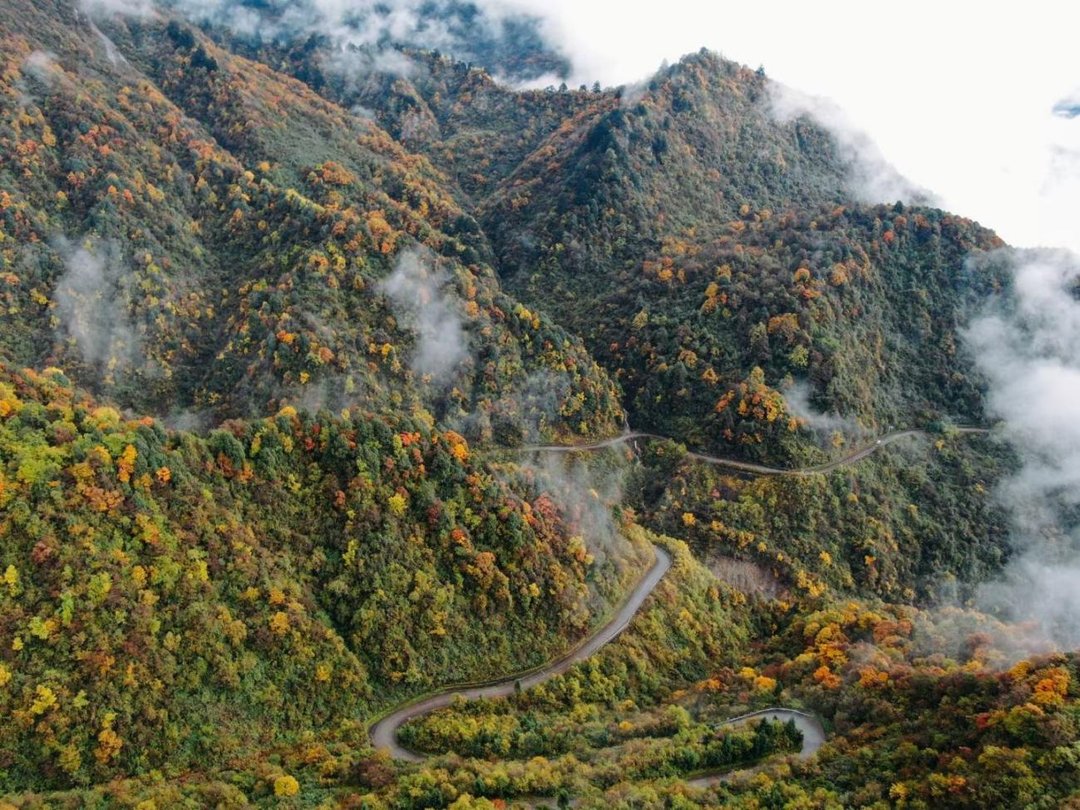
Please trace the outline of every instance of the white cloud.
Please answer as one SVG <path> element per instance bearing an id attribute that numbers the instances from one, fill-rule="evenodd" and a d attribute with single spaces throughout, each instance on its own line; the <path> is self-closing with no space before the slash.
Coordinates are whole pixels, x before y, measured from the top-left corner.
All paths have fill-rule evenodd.
<path id="1" fill-rule="evenodd" d="M 571 86 L 600 80 L 606 86 L 635 82 L 654 72 L 664 60 L 673 61 L 704 46 L 751 66 L 763 65 L 770 77 L 813 98 L 829 99 L 846 114 L 841 133 L 866 133 L 869 141 L 846 144 L 862 154 L 868 144 L 876 144 L 883 161 L 918 189 L 928 189 L 949 209 L 994 228 L 1010 243 L 1022 246 L 1068 246 L 1080 252 L 1080 229 L 1073 227 L 1080 201 L 1080 119 L 1061 115 L 1061 104 L 1076 97 L 1077 70 L 1074 37 L 1080 26 L 1080 6 L 1053 0 L 1030 0 L 1021 7 L 993 10 L 972 1 L 909 0 L 900 14 L 870 7 L 856 0 L 833 0 L 825 4 L 783 0 L 766 3 L 707 4 L 697 0 L 670 0 L 663 4 L 582 3 L 577 0 L 477 0 L 482 12 L 476 24 L 490 28 L 514 12 L 537 15 L 550 42 L 575 62 Z M 233 0 L 170 0 L 196 20 L 214 20 L 239 32 L 271 39 L 285 29 L 323 33 L 338 47 L 375 45 L 387 36 L 450 52 L 462 41 L 421 14 L 422 0 L 393 0 L 379 5 L 387 13 L 371 14 L 375 0 L 318 0 L 286 4 L 275 20 Z M 371 60 L 332 62 L 328 65 L 402 74 L 405 65 Z M 860 186 L 867 195 L 887 199 L 898 196 L 895 185 L 874 186 L 883 175 L 872 171 Z M 87 0 L 93 7 L 142 13 L 148 0 Z"/>
<path id="2" fill-rule="evenodd" d="M 152 0 L 82 0 L 79 7 L 92 17 L 98 18 L 116 15 L 126 17 L 147 18 L 156 14 Z"/>
<path id="3" fill-rule="evenodd" d="M 981 591 L 982 603 L 1015 619 L 1035 619 L 1042 634 L 1063 646 L 1075 647 L 1080 641 L 1080 537 L 1068 514 L 1080 506 L 1080 299 L 1076 296 L 1080 279 L 1080 257 L 1064 251 L 1004 252 L 988 260 L 1008 260 L 1013 265 L 1014 293 L 1008 304 L 975 320 L 965 334 L 965 341 L 989 381 L 988 410 L 1005 421 L 1003 432 L 1024 461 L 1020 471 L 1004 483 L 997 494 L 1010 512 L 1017 554 L 1000 581 L 987 584 Z"/>
<path id="4" fill-rule="evenodd" d="M 634 81 L 654 71 L 663 59 L 674 60 L 705 45 L 751 67 L 764 66 L 769 76 L 810 95 L 829 98 L 845 111 L 854 128 L 866 132 L 901 175 L 941 197 L 945 207 L 995 228 L 1007 240 L 1017 245 L 1069 246 L 1080 252 L 1080 229 L 1074 226 L 1080 206 L 1080 175 L 1061 176 L 1059 150 L 1080 151 L 1080 121 L 1053 115 L 1054 104 L 1070 96 L 1078 81 L 1075 36 L 1080 26 L 1080 6 L 1051 0 L 1033 0 L 1020 6 L 992 8 L 966 0 L 948 3 L 911 0 L 900 14 L 851 0 L 821 4 L 791 1 L 711 5 L 695 0 L 670 0 L 662 5 L 583 3 L 572 0 L 519 0 L 515 5 L 547 14 L 554 39 L 563 43 L 575 62 L 574 84 L 598 79 L 607 86 Z"/>
<path id="5" fill-rule="evenodd" d="M 933 198 L 929 191 L 917 187 L 901 175 L 888 161 L 867 133 L 859 129 L 842 109 L 829 99 L 813 96 L 774 81 L 770 88 L 769 98 L 773 115 L 783 123 L 804 115 L 833 134 L 841 157 L 848 165 L 847 182 L 856 199 L 868 203 L 903 201 L 908 202 L 927 202 Z"/>
<path id="6" fill-rule="evenodd" d="M 111 242 L 76 245 L 61 237 L 53 240 L 53 246 L 64 260 L 65 272 L 57 284 L 55 296 L 60 323 L 60 337 L 73 340 L 79 352 L 88 364 L 112 368 L 130 366 L 139 362 L 142 355 L 142 341 L 130 314 L 128 287 L 131 281 L 131 276 L 117 247 Z"/>
<path id="7" fill-rule="evenodd" d="M 35 50 L 26 57 L 21 67 L 23 73 L 31 76 L 47 86 L 51 86 L 63 71 L 58 65 L 54 55 L 45 51 Z"/>
<path id="8" fill-rule="evenodd" d="M 830 433 L 837 432 L 849 436 L 857 436 L 865 433 L 854 420 L 834 413 L 825 413 L 814 408 L 810 401 L 811 391 L 810 386 L 803 380 L 787 387 L 782 391 L 787 412 L 800 421 L 807 429 L 821 433 Z"/>
<path id="9" fill-rule="evenodd" d="M 389 298 L 393 311 L 403 325 L 416 333 L 416 344 L 411 361 L 412 369 L 421 376 L 429 376 L 433 382 L 444 383 L 450 380 L 468 355 L 468 343 L 454 297 L 446 291 L 450 280 L 445 270 L 435 264 L 434 256 L 417 249 L 403 251 L 399 256 L 394 272 L 381 283 L 380 288 Z"/>

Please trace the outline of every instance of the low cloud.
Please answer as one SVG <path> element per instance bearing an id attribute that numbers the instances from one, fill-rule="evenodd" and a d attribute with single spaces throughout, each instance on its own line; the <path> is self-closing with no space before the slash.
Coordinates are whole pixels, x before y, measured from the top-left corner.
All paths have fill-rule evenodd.
<path id="1" fill-rule="evenodd" d="M 92 18 L 99 19 L 114 16 L 120 16 L 141 19 L 157 16 L 152 0 L 81 0 L 79 8 Z"/>
<path id="2" fill-rule="evenodd" d="M 206 433 L 215 423 L 211 415 L 207 413 L 188 409 L 182 409 L 158 418 L 161 424 L 170 430 L 181 432 L 197 433 L 202 434 Z"/>
<path id="3" fill-rule="evenodd" d="M 296 43 L 317 37 L 325 48 L 322 69 L 353 83 L 374 74 L 412 75 L 413 63 L 399 50 L 402 46 L 440 51 L 461 60 L 479 62 L 496 74 L 505 74 L 513 80 L 528 80 L 557 67 L 565 76 L 570 67 L 548 44 L 541 13 L 526 7 L 532 4 L 499 0 L 392 0 L 388 2 L 328 0 L 299 0 L 253 4 L 235 0 L 166 0 L 161 5 L 178 12 L 197 24 L 211 24 L 240 37 L 261 42 Z M 141 5 L 140 0 L 86 0 L 97 5 Z"/>
<path id="4" fill-rule="evenodd" d="M 527 444 L 542 442 L 562 418 L 560 412 L 573 387 L 568 374 L 542 370 L 531 374 L 510 394 L 495 405 L 500 412 L 514 414 L 520 424 L 522 441 Z"/>
<path id="5" fill-rule="evenodd" d="M 128 64 L 126 59 L 119 51 L 114 42 L 99 29 L 95 23 L 91 22 L 90 27 L 101 43 L 105 51 L 106 57 L 114 67 Z"/>
<path id="6" fill-rule="evenodd" d="M 53 240 L 53 247 L 64 261 L 65 271 L 59 280 L 55 292 L 56 311 L 60 321 L 57 336 L 73 342 L 86 363 L 111 370 L 132 366 L 142 359 L 142 341 L 131 317 L 129 287 L 131 275 L 119 248 L 111 242 L 75 244 L 63 237 Z"/>
<path id="7" fill-rule="evenodd" d="M 364 81 L 375 75 L 386 75 L 398 78 L 409 78 L 417 72 L 416 64 L 403 53 L 395 49 L 365 46 L 357 47 L 346 38 L 338 46 L 322 55 L 319 64 L 325 72 L 344 77 L 346 89 L 355 90 L 361 87 Z"/>
<path id="8" fill-rule="evenodd" d="M 775 82 L 769 82 L 769 108 L 777 122 L 786 123 L 805 116 L 832 135 L 840 157 L 847 165 L 849 190 L 860 201 L 870 203 L 885 203 L 899 200 L 907 203 L 936 204 L 936 200 L 928 190 L 919 188 L 904 177 L 891 165 L 868 134 L 858 128 L 841 108 L 829 99 L 813 96 Z"/>
<path id="9" fill-rule="evenodd" d="M 587 458 L 576 459 L 570 454 L 536 451 L 521 463 L 521 469 L 539 493 L 547 494 L 560 510 L 572 533 L 582 537 L 598 564 L 610 560 L 620 566 L 630 557 L 629 544 L 617 525 L 612 510 L 623 502 L 624 483 L 626 464 L 603 465 L 591 464 Z"/>
<path id="10" fill-rule="evenodd" d="M 989 384 L 987 411 L 1004 420 L 1003 433 L 1022 458 L 1022 468 L 1002 484 L 997 494 L 1010 513 L 1016 554 L 1001 579 L 980 588 L 980 605 L 1009 619 L 1034 621 L 1042 640 L 1067 649 L 1080 646 L 1080 527 L 1075 519 L 1080 502 L 1080 258 L 1067 251 L 1000 252 L 994 259 L 1008 259 L 1013 271 L 1013 296 L 973 322 L 963 337 Z"/>
<path id="11" fill-rule="evenodd" d="M 806 428 L 819 433 L 830 433 L 839 432 L 848 436 L 865 433 L 852 419 L 835 414 L 821 412 L 814 408 L 810 402 L 810 386 L 804 382 L 797 382 L 787 387 L 782 391 L 785 401 L 786 410 Z"/>
<path id="12" fill-rule="evenodd" d="M 55 55 L 45 51 L 35 50 L 25 58 L 21 67 L 21 72 L 47 86 L 52 86 L 62 74 L 62 70 L 57 64 Z"/>
<path id="13" fill-rule="evenodd" d="M 416 343 L 411 359 L 411 367 L 416 374 L 430 378 L 432 383 L 445 384 L 451 380 L 469 354 L 468 345 L 456 299 L 447 289 L 450 282 L 448 273 L 436 263 L 435 257 L 428 252 L 415 249 L 400 253 L 394 272 L 380 284 L 380 290 L 387 296 L 392 309 L 400 324 L 416 333 Z"/>

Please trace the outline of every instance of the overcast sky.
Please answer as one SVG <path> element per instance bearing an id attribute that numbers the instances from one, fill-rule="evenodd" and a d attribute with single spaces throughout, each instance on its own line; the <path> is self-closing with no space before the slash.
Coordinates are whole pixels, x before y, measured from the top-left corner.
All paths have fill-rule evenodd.
<path id="1" fill-rule="evenodd" d="M 754 68 L 762 64 L 770 77 L 808 93 L 829 97 L 844 109 L 851 121 L 867 132 L 902 175 L 939 195 L 947 208 L 994 228 L 1012 244 L 1068 246 L 1080 252 L 1080 117 L 1070 119 L 1051 112 L 1056 102 L 1080 95 L 1080 2 L 1036 0 L 1010 4 L 915 0 L 889 4 L 866 2 L 712 2 L 672 0 L 649 4 L 556 0 L 508 0 L 512 5 L 528 8 L 551 19 L 553 41 L 565 43 L 579 71 L 575 82 L 599 80 L 607 86 L 633 81 L 650 73 L 665 59 L 673 61 L 703 45 Z"/>

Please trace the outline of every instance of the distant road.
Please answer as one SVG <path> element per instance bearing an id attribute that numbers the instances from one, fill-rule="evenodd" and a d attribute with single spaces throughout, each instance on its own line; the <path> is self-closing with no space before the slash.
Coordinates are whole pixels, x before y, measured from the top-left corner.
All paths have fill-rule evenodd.
<path id="1" fill-rule="evenodd" d="M 505 697 L 514 693 L 517 688 L 528 689 L 565 672 L 573 665 L 588 658 L 624 630 L 671 566 L 672 558 L 666 550 L 654 546 L 656 558 L 653 564 L 612 619 L 566 654 L 541 668 L 487 683 L 458 687 L 451 686 L 401 707 L 376 722 L 368 731 L 374 748 L 386 748 L 394 758 L 410 761 L 422 761 L 424 757 L 402 746 L 397 739 L 398 729 L 407 721 L 451 704 L 457 698 L 471 699 Z"/>
<path id="2" fill-rule="evenodd" d="M 884 434 L 872 443 L 860 448 L 837 460 L 801 468 L 786 469 L 688 451 L 686 456 L 701 462 L 760 475 L 791 476 L 805 476 L 827 473 L 841 467 L 855 463 L 869 456 L 884 447 L 902 439 L 919 436 L 930 437 L 929 432 L 918 429 L 905 429 Z M 658 440 L 672 440 L 668 437 L 646 432 L 630 431 L 619 436 L 593 443 L 576 445 L 535 445 L 519 448 L 519 452 L 553 452 L 562 453 L 589 452 L 624 444 L 637 439 Z M 989 434 L 990 429 L 970 427 L 954 428 L 955 433 L 966 434 Z"/>

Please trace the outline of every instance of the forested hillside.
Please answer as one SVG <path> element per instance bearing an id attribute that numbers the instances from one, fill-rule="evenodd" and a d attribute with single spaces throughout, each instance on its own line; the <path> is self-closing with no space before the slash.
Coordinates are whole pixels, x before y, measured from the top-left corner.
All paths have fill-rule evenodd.
<path id="1" fill-rule="evenodd" d="M 440 184 L 441 176 L 426 160 L 406 152 L 380 129 L 326 102 L 293 81 L 216 48 L 187 26 L 162 19 L 115 20 L 108 48 L 86 27 L 28 3 L 6 11 L 3 159 L 6 312 L 2 347 L 16 363 L 61 362 L 81 382 L 138 409 L 164 414 L 188 409 L 223 416 L 265 415 L 286 402 L 335 409 L 356 404 L 389 411 L 421 404 L 484 439 L 497 427 L 514 434 L 577 435 L 611 431 L 622 419 L 615 389 L 574 338 L 501 292 L 487 263 L 477 226 Z M 127 56 L 114 64 L 106 57 L 118 46 Z"/>
<path id="2" fill-rule="evenodd" d="M 590 613 L 634 577 L 642 551 L 612 534 L 604 556 L 590 552 L 580 531 L 598 529 L 582 515 L 555 505 L 551 492 L 478 466 L 464 438 L 415 416 L 389 422 L 364 414 L 314 419 L 288 406 L 269 420 L 227 423 L 204 438 L 168 432 L 150 417 L 126 421 L 116 410 L 78 394 L 57 369 L 37 374 L 2 371 L 0 413 L 3 598 L 3 652 L 4 774 L 11 789 L 82 784 L 155 767 L 192 768 L 211 755 L 230 755 L 291 741 L 371 713 L 401 695 L 449 680 L 480 677 L 532 664 L 589 629 Z"/>
<path id="3" fill-rule="evenodd" d="M 769 78 L 703 49 L 632 87 L 556 86 L 572 67 L 538 19 L 466 0 L 405 0 L 342 9 L 326 3 L 0 1 L 0 807 L 339 807 L 346 808 L 661 807 L 1050 807 L 1080 800 L 1080 689 L 1075 655 L 1034 645 L 1034 632 L 977 612 L 971 600 L 1013 554 L 1002 484 L 1020 463 L 988 419 L 987 383 L 962 339 L 973 316 L 1013 297 L 1011 272 L 991 229 L 928 205 L 864 198 L 849 156 L 821 125 L 777 114 Z M 422 713 L 409 701 L 499 683 L 504 698 L 450 701 Z M 377 724 L 391 724 L 400 757 L 372 743 Z M 620 612 L 633 618 L 608 644 L 595 641 Z M 547 90 L 514 86 L 548 76 Z"/>
<path id="4" fill-rule="evenodd" d="M 931 209 L 861 205 L 841 190 L 842 164 L 821 132 L 801 120 L 782 126 L 769 118 L 766 80 L 707 54 L 691 57 L 653 79 L 641 94 L 550 139 L 483 204 L 480 217 L 494 244 L 506 285 L 530 303 L 544 299 L 564 324 L 582 336 L 599 360 L 622 384 L 632 422 L 696 443 L 765 459 L 793 446 L 782 397 L 784 389 L 801 384 L 817 410 L 842 414 L 867 429 L 949 415 L 974 422 L 981 418 L 977 380 L 971 379 L 970 360 L 957 354 L 956 325 L 1000 283 L 1001 279 L 965 268 L 968 254 L 1002 245 L 992 233 L 960 218 Z"/>

